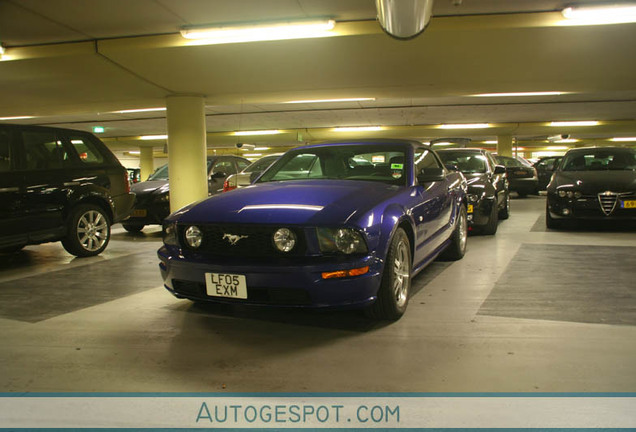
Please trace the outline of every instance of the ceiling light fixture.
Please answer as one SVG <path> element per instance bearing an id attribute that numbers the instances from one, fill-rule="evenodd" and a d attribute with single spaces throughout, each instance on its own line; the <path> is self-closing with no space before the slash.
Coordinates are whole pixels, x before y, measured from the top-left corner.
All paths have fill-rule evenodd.
<path id="1" fill-rule="evenodd" d="M 133 113 L 147 112 L 162 111 L 166 111 L 166 107 L 159 107 L 155 108 L 135 109 L 124 110 L 118 111 L 113 111 L 112 113 L 124 114 Z"/>
<path id="2" fill-rule="evenodd" d="M 567 150 L 570 148 L 567 146 L 549 146 L 545 148 L 549 150 Z"/>
<path id="3" fill-rule="evenodd" d="M 617 142 L 636 142 L 636 137 L 613 137 L 615 138 L 611 138 L 610 141 Z"/>
<path id="4" fill-rule="evenodd" d="M 305 100 L 301 100 L 287 101 L 282 103 L 290 104 L 309 103 L 319 103 L 342 102 L 346 102 L 369 101 L 375 101 L 375 98 L 342 98 L 338 99 L 327 99 Z"/>
<path id="5" fill-rule="evenodd" d="M 15 116 L 13 117 L 0 117 L 0 121 L 11 120 L 19 120 L 35 118 L 34 116 Z"/>
<path id="6" fill-rule="evenodd" d="M 185 27 L 181 30 L 181 34 L 184 38 L 194 40 L 194 44 L 218 44 L 263 41 L 297 39 L 333 36 L 333 30 L 335 26 L 335 20 L 323 19 L 321 20 L 291 21 L 256 24 L 242 24 L 222 26 L 207 26 L 203 27 L 195 26 Z"/>
<path id="7" fill-rule="evenodd" d="M 589 126 L 596 126 L 600 124 L 600 122 L 598 121 L 554 121 L 556 122 L 551 122 L 547 125 L 553 127 L 568 127 Z"/>
<path id="8" fill-rule="evenodd" d="M 483 144 L 494 145 L 498 144 L 498 141 L 496 140 L 487 140 L 482 142 Z"/>
<path id="9" fill-rule="evenodd" d="M 569 138 L 567 139 L 562 139 L 554 141 L 554 143 L 564 144 L 567 143 L 575 143 L 580 141 L 577 139 Z"/>
<path id="10" fill-rule="evenodd" d="M 168 138 L 168 135 L 147 135 L 143 136 L 140 136 L 139 140 L 163 140 Z"/>
<path id="11" fill-rule="evenodd" d="M 560 23 L 563 25 L 594 25 L 615 24 L 636 22 L 636 4 L 632 2 L 630 3 L 618 3 L 603 5 L 575 6 L 569 7 L 562 10 L 562 14 L 566 19 Z"/>
<path id="12" fill-rule="evenodd" d="M 488 128 L 492 127 L 492 125 L 488 123 L 476 123 L 474 124 L 443 124 L 436 126 L 440 129 L 477 129 Z"/>
<path id="13" fill-rule="evenodd" d="M 435 141 L 434 146 L 449 146 L 455 144 L 455 143 L 443 141 L 441 142 L 436 142 Z"/>
<path id="14" fill-rule="evenodd" d="M 335 132 L 361 132 L 380 131 L 384 129 L 382 126 L 361 126 L 359 127 L 341 127 L 333 128 L 332 131 Z"/>
<path id="15" fill-rule="evenodd" d="M 249 157 L 259 157 L 263 155 L 260 153 L 252 153 L 250 154 L 245 154 L 242 156 Z"/>
<path id="16" fill-rule="evenodd" d="M 268 150 L 271 148 L 269 147 L 255 147 L 254 150 L 257 151 L 263 151 Z"/>
<path id="17" fill-rule="evenodd" d="M 489 93 L 475 94 L 470 96 L 477 97 L 520 97 L 543 96 L 556 96 L 566 94 L 566 92 L 554 91 L 541 91 L 539 92 L 521 92 L 499 93 Z"/>
<path id="18" fill-rule="evenodd" d="M 232 133 L 235 136 L 245 136 L 264 135 L 271 135 L 284 133 L 280 130 L 255 130 L 253 131 L 236 131 Z"/>

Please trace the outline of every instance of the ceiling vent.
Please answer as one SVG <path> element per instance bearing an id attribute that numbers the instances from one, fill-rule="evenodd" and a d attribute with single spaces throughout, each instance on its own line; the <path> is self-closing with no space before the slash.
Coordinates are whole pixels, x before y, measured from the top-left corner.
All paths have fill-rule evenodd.
<path id="1" fill-rule="evenodd" d="M 407 40 L 415 37 L 424 31 L 430 20 L 432 12 L 433 0 L 376 0 L 376 5 L 379 22 L 384 31 L 394 38 L 402 40 Z"/>

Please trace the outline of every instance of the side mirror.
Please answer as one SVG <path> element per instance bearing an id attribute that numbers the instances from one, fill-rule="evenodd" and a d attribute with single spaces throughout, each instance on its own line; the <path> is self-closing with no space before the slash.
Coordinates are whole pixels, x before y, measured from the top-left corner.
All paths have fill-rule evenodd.
<path id="1" fill-rule="evenodd" d="M 506 169 L 505 166 L 501 165 L 495 165 L 494 170 L 494 174 L 504 174 L 506 173 Z"/>
<path id="2" fill-rule="evenodd" d="M 450 171 L 459 171 L 459 168 L 457 164 L 453 163 L 444 164 L 446 165 L 444 166 Z"/>
<path id="3" fill-rule="evenodd" d="M 215 179 L 223 178 L 227 177 L 227 174 L 223 172 L 213 172 L 209 177 L 210 180 Z"/>
<path id="4" fill-rule="evenodd" d="M 444 168 L 423 168 L 417 176 L 418 183 L 423 183 L 441 181 L 445 179 Z"/>

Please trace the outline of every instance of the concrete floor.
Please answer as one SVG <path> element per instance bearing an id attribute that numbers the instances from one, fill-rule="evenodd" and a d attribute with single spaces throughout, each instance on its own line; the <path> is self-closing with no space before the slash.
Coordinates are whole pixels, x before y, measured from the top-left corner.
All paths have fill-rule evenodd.
<path id="1" fill-rule="evenodd" d="M 0 256 L 0 392 L 306 392 L 378 391 L 397 392 L 636 392 L 636 230 L 628 229 L 546 231 L 542 222 L 545 198 L 513 199 L 511 219 L 500 222 L 496 236 L 470 236 L 465 259 L 452 263 L 436 262 L 414 280 L 414 293 L 405 317 L 393 324 L 374 324 L 355 312 L 311 312 L 210 306 L 202 307 L 172 297 L 162 288 L 155 253 L 161 242 L 158 228 L 147 228 L 142 235 L 131 235 L 116 227 L 108 251 L 95 258 L 73 259 L 58 243 L 29 247 L 15 256 Z"/>

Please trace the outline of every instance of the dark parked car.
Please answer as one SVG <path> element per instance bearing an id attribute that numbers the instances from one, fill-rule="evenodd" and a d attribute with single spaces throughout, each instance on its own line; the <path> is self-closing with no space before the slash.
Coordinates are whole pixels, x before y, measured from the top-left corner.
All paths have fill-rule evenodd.
<path id="1" fill-rule="evenodd" d="M 223 187 L 223 192 L 225 192 L 250 185 L 258 176 L 282 155 L 282 153 L 275 153 L 273 154 L 267 155 L 255 161 L 238 173 L 228 176 L 225 181 Z"/>
<path id="2" fill-rule="evenodd" d="M 60 241 L 69 253 L 81 257 L 97 255 L 105 249 L 110 239 L 110 225 L 128 216 L 135 196 L 130 191 L 127 171 L 101 141 L 90 133 L 72 130 L 46 127 L 15 125 L 0 125 L 0 250 L 6 252 L 19 250 L 26 245 Z"/>
<path id="3" fill-rule="evenodd" d="M 497 155 L 495 156 L 497 163 L 506 167 L 508 181 L 509 183 L 509 190 L 517 193 L 519 197 L 524 197 L 530 194 L 538 194 L 538 181 L 537 172 L 531 163 L 522 158 L 517 157 L 517 158 Z"/>
<path id="4" fill-rule="evenodd" d="M 375 318 L 395 320 L 403 314 L 408 303 L 411 278 L 441 253 L 452 260 L 464 256 L 467 234 L 465 179 L 461 173 L 447 170 L 430 147 L 417 142 L 398 140 L 363 140 L 300 147 L 286 153 L 264 172 L 251 187 L 215 196 L 174 213 L 163 222 L 164 244 L 158 252 L 165 287 L 177 297 L 200 301 L 317 308 L 340 307 L 368 307 L 369 314 Z"/>
<path id="5" fill-rule="evenodd" d="M 562 158 L 562 156 L 548 156 L 540 158 L 537 162 L 536 161 L 533 165 L 537 172 L 538 180 L 538 190 L 545 190 L 547 186 L 551 179 L 553 172 L 557 169 L 558 165 Z"/>
<path id="6" fill-rule="evenodd" d="M 122 224 L 125 229 L 130 232 L 139 232 L 147 225 L 161 225 L 164 218 L 170 213 L 169 196 L 169 174 L 168 163 L 157 169 L 146 181 L 137 183 L 132 186 L 132 190 L 136 195 L 134 207 L 131 217 Z M 225 179 L 230 175 L 239 172 L 250 164 L 249 160 L 235 156 L 217 156 L 207 158 L 208 186 L 208 194 L 213 195 L 222 192 Z"/>
<path id="7" fill-rule="evenodd" d="M 467 180 L 468 190 L 468 207 L 467 205 L 469 227 L 484 234 L 491 235 L 496 233 L 499 219 L 508 219 L 510 212 L 510 199 L 505 167 L 497 164 L 492 154 L 482 149 L 460 148 L 452 149 L 437 150 L 438 154 L 446 166 L 456 168 L 463 173 Z"/>
<path id="8" fill-rule="evenodd" d="M 616 147 L 599 147 L 574 149 L 568 151 L 555 172 L 547 189 L 546 223 L 548 228 L 558 228 L 575 219 L 606 220 L 624 220 L 636 222 L 636 149 Z"/>

